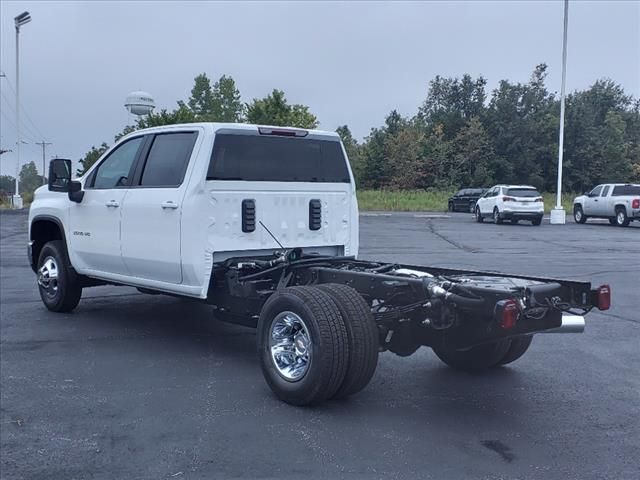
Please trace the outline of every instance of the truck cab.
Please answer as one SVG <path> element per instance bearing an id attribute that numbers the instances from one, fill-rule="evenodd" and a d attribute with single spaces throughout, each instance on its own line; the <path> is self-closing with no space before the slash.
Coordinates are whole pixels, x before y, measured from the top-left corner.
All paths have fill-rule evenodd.
<path id="1" fill-rule="evenodd" d="M 358 254 L 358 212 L 353 177 L 339 136 L 332 132 L 232 124 L 198 123 L 139 130 L 123 138 L 104 154 L 75 184 L 81 196 L 70 202 L 66 192 L 39 188 L 30 212 L 31 265 L 35 266 L 41 249 L 48 238 L 39 232 L 59 232 L 55 235 L 65 241 L 71 265 L 78 274 L 95 279 L 201 298 L 206 298 L 212 265 L 231 257 L 267 255 L 277 248 L 297 247 L 308 253 L 337 256 Z"/>

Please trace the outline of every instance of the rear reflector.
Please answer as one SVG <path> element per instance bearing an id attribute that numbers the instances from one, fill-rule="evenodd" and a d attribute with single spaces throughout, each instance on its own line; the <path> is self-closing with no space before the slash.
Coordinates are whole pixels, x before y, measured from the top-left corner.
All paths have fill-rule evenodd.
<path id="1" fill-rule="evenodd" d="M 600 286 L 596 289 L 592 291 L 592 304 L 600 310 L 609 310 L 611 303 L 611 290 L 609 285 L 605 284 Z"/>
<path id="2" fill-rule="evenodd" d="M 306 130 L 290 129 L 278 129 L 267 127 L 259 127 L 258 129 L 260 134 L 263 135 L 286 136 L 291 137 L 304 137 L 308 135 L 308 133 Z"/>
<path id="3" fill-rule="evenodd" d="M 501 328 L 508 329 L 515 327 L 517 321 L 520 313 L 520 310 L 517 302 L 512 299 L 497 301 L 496 308 L 496 318 L 499 323 Z"/>
<path id="4" fill-rule="evenodd" d="M 632 208 L 636 209 L 639 208 L 640 208 L 640 199 L 634 199 L 632 202 Z"/>

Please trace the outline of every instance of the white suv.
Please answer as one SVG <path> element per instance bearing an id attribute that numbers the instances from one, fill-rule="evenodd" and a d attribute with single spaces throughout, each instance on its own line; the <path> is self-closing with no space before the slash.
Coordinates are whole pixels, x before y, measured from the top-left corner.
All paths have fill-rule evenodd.
<path id="1" fill-rule="evenodd" d="M 485 217 L 491 217 L 496 224 L 500 224 L 505 220 L 510 220 L 514 225 L 520 220 L 527 220 L 531 221 L 533 225 L 540 225 L 544 214 L 544 205 L 542 196 L 533 186 L 521 185 L 496 185 L 485 193 L 477 202 L 475 209 L 475 217 L 477 222 L 483 222 Z"/>

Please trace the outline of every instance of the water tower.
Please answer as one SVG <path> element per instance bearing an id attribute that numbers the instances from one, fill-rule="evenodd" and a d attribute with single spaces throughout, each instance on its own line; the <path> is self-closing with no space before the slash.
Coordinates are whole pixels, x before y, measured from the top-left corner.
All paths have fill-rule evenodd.
<path id="1" fill-rule="evenodd" d="M 152 96 L 148 92 L 140 91 L 134 91 L 127 95 L 124 106 L 130 114 L 140 116 L 150 114 L 155 107 L 155 102 Z"/>

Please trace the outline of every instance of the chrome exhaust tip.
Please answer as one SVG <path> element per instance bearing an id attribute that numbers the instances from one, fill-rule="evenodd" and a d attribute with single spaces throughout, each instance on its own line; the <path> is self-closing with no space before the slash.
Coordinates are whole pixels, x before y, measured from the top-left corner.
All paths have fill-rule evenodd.
<path id="1" fill-rule="evenodd" d="M 583 316 L 564 314 L 562 316 L 562 325 L 559 327 L 547 330 L 539 333 L 583 333 L 585 328 L 585 321 Z"/>

